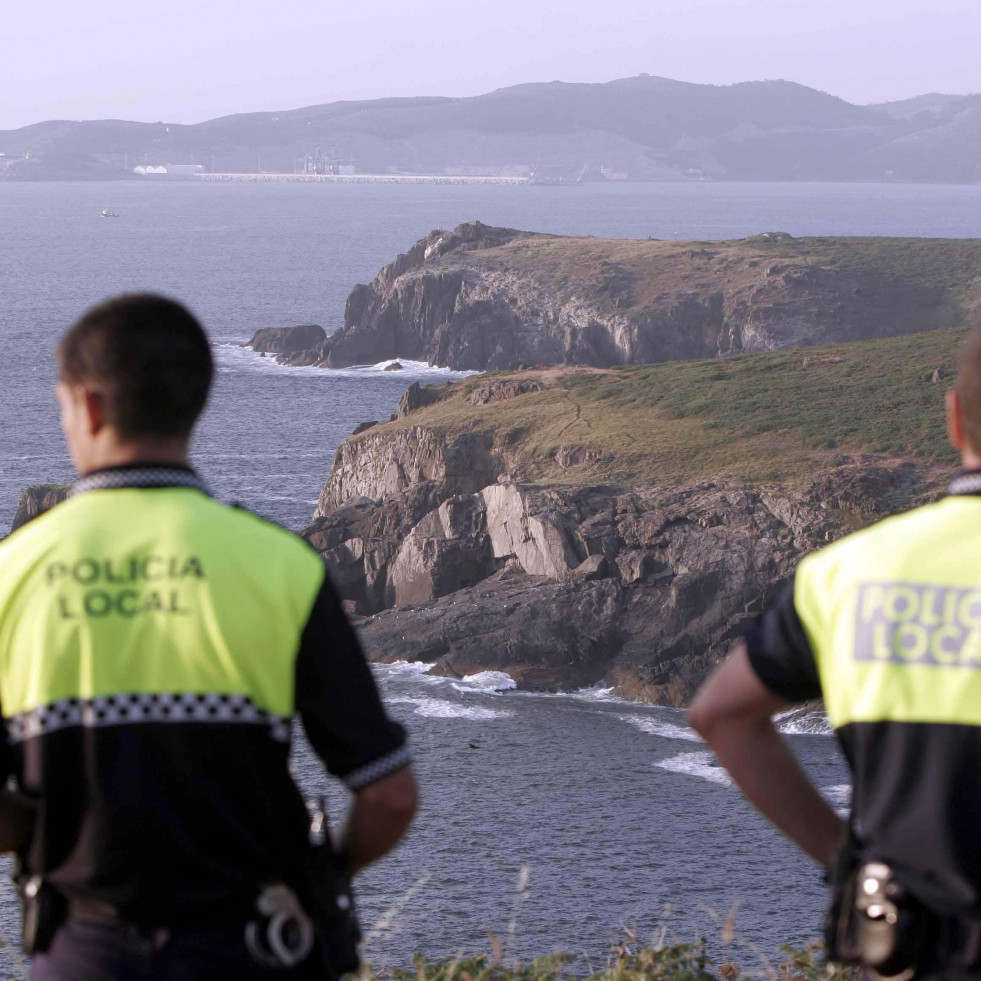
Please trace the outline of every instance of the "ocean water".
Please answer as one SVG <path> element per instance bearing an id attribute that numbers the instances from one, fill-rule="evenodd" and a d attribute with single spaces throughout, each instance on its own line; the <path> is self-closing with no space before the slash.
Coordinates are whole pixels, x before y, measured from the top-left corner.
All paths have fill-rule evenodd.
<path id="1" fill-rule="evenodd" d="M 316 322 L 331 330 L 341 325 L 346 294 L 428 231 L 470 220 L 549 232 L 606 237 L 733 238 L 770 230 L 795 234 L 981 237 L 981 187 L 755 184 L 587 185 L 575 188 L 140 184 L 0 184 L 0 525 L 7 526 L 24 485 L 72 479 L 72 470 L 58 433 L 52 352 L 60 334 L 87 305 L 121 291 L 153 289 L 184 299 L 200 315 L 213 337 L 219 368 L 217 385 L 194 449 L 195 463 L 217 494 L 295 529 L 307 523 L 339 443 L 363 420 L 388 418 L 409 382 L 452 377 L 427 365 L 407 365 L 407 371 L 285 369 L 240 347 L 258 327 Z M 488 950 L 487 930 L 506 938 L 510 953 L 521 958 L 560 949 L 599 961 L 625 924 L 636 922 L 644 938 L 663 928 L 685 940 L 703 935 L 720 944 L 722 922 L 736 903 L 736 948 L 723 952 L 754 970 L 784 941 L 803 941 L 818 934 L 823 894 L 817 871 L 748 807 L 676 711 L 620 703 L 603 690 L 558 696 L 533 696 L 508 690 L 501 676 L 452 681 L 423 676 L 415 665 L 377 669 L 392 713 L 409 727 L 422 784 L 422 811 L 405 845 L 359 881 L 368 955 L 377 963 L 405 963 L 414 949 L 434 956 Z M 788 736 L 835 807 L 848 807 L 847 773 L 821 719 L 786 720 Z M 306 790 L 322 793 L 328 780 L 298 737 L 296 771 Z M 0 881 L 0 936 L 16 937 L 16 904 L 6 883 Z M 0 976 L 16 972 L 8 950 L 0 948 Z M 332 788 L 335 815 L 343 806 L 343 794 Z M 119 219 L 100 219 L 101 208 L 115 209 Z M 524 868 L 529 889 L 515 894 Z"/>

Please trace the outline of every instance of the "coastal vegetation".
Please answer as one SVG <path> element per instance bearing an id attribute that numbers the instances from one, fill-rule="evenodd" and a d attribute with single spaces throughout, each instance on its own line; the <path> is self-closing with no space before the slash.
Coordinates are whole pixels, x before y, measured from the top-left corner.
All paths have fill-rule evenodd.
<path id="1" fill-rule="evenodd" d="M 732 960 L 719 961 L 708 952 L 705 939 L 691 943 L 678 941 L 648 947 L 622 942 L 603 965 L 587 965 L 585 970 L 576 966 L 577 957 L 559 954 L 542 956 L 525 963 L 504 960 L 499 951 L 491 956 L 467 956 L 431 961 L 417 954 L 411 968 L 394 968 L 375 972 L 368 968 L 362 974 L 363 981 L 741 981 L 745 978 L 764 978 L 768 981 L 858 981 L 859 971 L 825 964 L 820 944 L 816 943 L 803 947 L 782 946 L 776 961 L 754 964 L 749 972 Z"/>
<path id="2" fill-rule="evenodd" d="M 507 672 L 519 687 L 541 690 L 572 689 L 601 683 L 625 698 L 681 707 L 740 632 L 744 621 L 766 607 L 784 586 L 804 554 L 884 516 L 937 499 L 956 460 L 944 433 L 943 401 L 967 329 L 959 327 L 860 342 L 616 368 L 568 366 L 483 374 L 436 387 L 411 386 L 391 421 L 364 424 L 339 449 L 306 537 L 323 556 L 372 659 L 426 661 L 438 673 L 461 677 L 487 670 Z"/>
<path id="3" fill-rule="evenodd" d="M 502 452 L 515 478 L 546 485 L 601 483 L 621 486 L 688 483 L 720 477 L 754 484 L 803 479 L 815 471 L 864 453 L 908 459 L 930 466 L 952 464 L 956 458 L 945 437 L 942 395 L 952 380 L 965 329 L 954 328 L 821 348 L 796 349 L 707 360 L 610 369 L 560 368 L 480 376 L 426 391 L 436 401 L 394 421 L 367 430 L 376 436 L 412 426 L 426 426 L 449 438 L 458 433 L 485 433 Z M 486 402 L 478 395 L 497 379 L 501 394 L 510 389 L 506 382 L 524 382 L 528 392 Z"/>

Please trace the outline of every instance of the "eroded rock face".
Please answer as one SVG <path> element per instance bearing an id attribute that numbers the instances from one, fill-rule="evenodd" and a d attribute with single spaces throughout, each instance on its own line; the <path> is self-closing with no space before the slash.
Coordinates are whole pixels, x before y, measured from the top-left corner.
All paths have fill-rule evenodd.
<path id="1" fill-rule="evenodd" d="M 534 379 L 504 379 L 490 382 L 475 388 L 468 398 L 470 404 L 475 406 L 508 400 L 526 394 L 542 391 L 545 387 L 543 383 Z"/>
<path id="2" fill-rule="evenodd" d="M 447 438 L 437 431 L 420 426 L 393 433 L 374 434 L 370 429 L 356 440 L 349 440 L 341 445 L 336 453 L 330 477 L 320 497 L 314 518 L 326 516 L 343 503 L 359 497 L 378 499 L 397 495 L 411 486 L 436 481 L 446 486 L 446 497 L 461 493 L 472 493 L 494 480 L 502 468 L 491 447 L 491 437 L 485 433 L 463 434 Z"/>
<path id="3" fill-rule="evenodd" d="M 441 386 L 422 386 L 419 382 L 415 382 L 407 389 L 402 398 L 395 418 L 403 418 L 415 411 L 438 402 L 449 393 L 449 384 Z"/>
<path id="4" fill-rule="evenodd" d="M 597 487 L 542 489 L 488 477 L 501 463 L 485 442 L 441 443 L 437 434 L 419 428 L 361 438 L 342 447 L 313 525 L 304 533 L 323 555 L 343 596 L 364 619 L 359 627 L 370 658 L 431 661 L 438 670 L 461 675 L 487 669 L 508 671 L 523 687 L 562 689 L 605 681 L 625 696 L 672 705 L 683 705 L 749 617 L 761 611 L 788 580 L 802 555 L 873 517 L 924 502 L 940 493 L 943 476 L 916 466 L 863 458 L 815 473 L 808 487 L 795 493 L 710 482 L 684 487 L 647 487 L 626 491 Z"/>
<path id="5" fill-rule="evenodd" d="M 503 670 L 512 676 L 521 687 L 536 690 L 554 690 L 558 687 L 578 688 L 592 683 L 598 676 L 597 665 L 604 663 L 619 641 L 619 589 L 613 581 L 557 583 L 545 577 L 534 577 L 515 571 L 505 570 L 480 583 L 433 602 L 389 610 L 359 622 L 359 634 L 371 658 L 384 661 L 417 660 L 432 662 L 437 672 L 463 677 L 484 670 Z"/>

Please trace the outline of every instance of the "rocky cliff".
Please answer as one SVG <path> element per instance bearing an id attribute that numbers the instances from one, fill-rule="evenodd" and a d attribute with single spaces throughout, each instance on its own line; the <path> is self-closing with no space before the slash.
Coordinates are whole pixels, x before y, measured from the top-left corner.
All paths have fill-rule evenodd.
<path id="1" fill-rule="evenodd" d="M 41 514 L 66 499 L 69 486 L 54 484 L 31 485 L 22 492 L 16 513 L 11 528 L 11 533 Z"/>
<path id="2" fill-rule="evenodd" d="M 373 659 L 431 661 L 437 671 L 461 676 L 489 669 L 507 671 L 524 688 L 569 689 L 606 681 L 628 697 L 672 705 L 682 704 L 746 618 L 760 611 L 786 581 L 802 555 L 854 525 L 856 516 L 910 503 L 936 492 L 937 480 L 914 466 L 859 461 L 816 474 L 811 485 L 798 494 L 713 483 L 668 488 L 537 490 L 503 480 L 471 494 L 453 494 L 454 485 L 426 482 L 394 495 L 353 499 L 314 523 L 306 534 L 325 559 L 352 612 L 362 614 L 361 635 Z M 362 447 L 368 461 L 380 447 Z"/>
<path id="3" fill-rule="evenodd" d="M 322 341 L 280 357 L 286 363 L 340 367 L 402 357 L 460 369 L 491 370 L 557 364 L 603 367 L 711 357 L 899 335 L 967 323 L 981 298 L 981 240 L 795 238 L 776 232 L 737 241 L 703 242 L 608 240 L 541 235 L 469 222 L 451 232 L 436 230 L 383 269 L 371 284 L 355 286 L 347 302 L 344 328 Z"/>
<path id="4" fill-rule="evenodd" d="M 285 327 L 264 328 L 255 332 L 250 340 L 244 345 L 260 353 L 273 353 L 285 355 L 293 355 L 311 348 L 324 341 L 327 336 L 322 326 L 310 324 Z"/>
<path id="5" fill-rule="evenodd" d="M 787 581 L 802 555 L 870 521 L 936 497 L 944 486 L 940 389 L 933 378 L 947 373 L 963 332 L 942 331 L 909 339 L 727 360 L 725 372 L 705 364 L 608 371 L 536 371 L 409 391 L 394 422 L 373 425 L 341 446 L 306 537 L 325 558 L 372 659 L 429 661 L 435 671 L 462 676 L 490 668 L 508 672 L 523 688 L 566 689 L 604 682 L 626 697 L 682 705 L 749 616 L 759 612 Z M 886 417 L 865 402 L 864 372 L 873 377 Z M 884 452 L 882 424 L 905 440 L 905 453 Z M 751 398 L 769 422 L 765 429 L 738 407 Z M 713 411 L 712 391 L 722 395 Z"/>

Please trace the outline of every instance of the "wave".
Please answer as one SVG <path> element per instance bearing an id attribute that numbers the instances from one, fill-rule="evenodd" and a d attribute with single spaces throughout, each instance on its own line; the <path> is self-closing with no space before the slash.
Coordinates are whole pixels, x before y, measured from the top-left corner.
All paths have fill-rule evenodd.
<path id="1" fill-rule="evenodd" d="M 474 705 L 456 704 L 442 699 L 430 697 L 398 696 L 385 699 L 388 705 L 401 704 L 414 706 L 414 714 L 428 718 L 448 719 L 489 720 L 509 717 L 514 713 Z"/>
<path id="2" fill-rule="evenodd" d="M 597 685 L 591 687 L 579 689 L 574 691 L 544 692 L 522 690 L 515 693 L 522 696 L 539 699 L 557 699 L 576 700 L 590 702 L 609 702 L 622 703 L 626 705 L 635 704 L 612 694 L 614 688 Z"/>
<path id="3" fill-rule="evenodd" d="M 820 789 L 821 794 L 840 816 L 846 817 L 851 808 L 852 790 L 851 784 L 838 784 L 825 787 Z"/>
<path id="4" fill-rule="evenodd" d="M 826 736 L 834 734 L 829 720 L 823 712 L 815 711 L 803 713 L 798 709 L 791 709 L 778 715 L 775 720 L 780 732 L 790 735 L 811 735 Z"/>
<path id="5" fill-rule="evenodd" d="M 714 755 L 710 752 L 690 752 L 681 754 L 656 762 L 654 766 L 668 771 L 690 776 L 723 786 L 734 786 L 732 779 L 726 770 L 718 764 Z M 840 816 L 846 817 L 851 807 L 852 784 L 842 783 L 818 788 L 821 794 Z"/>
<path id="6" fill-rule="evenodd" d="M 400 660 L 392 662 L 374 662 L 372 666 L 376 670 L 386 675 L 403 676 L 415 676 L 426 675 L 432 667 L 432 663 L 421 661 L 409 661 Z"/>
<path id="7" fill-rule="evenodd" d="M 313 366 L 289 366 L 278 363 L 274 355 L 267 356 L 236 344 L 226 342 L 215 345 L 218 372 L 257 371 L 267 373 L 288 372 L 293 375 L 319 378 L 380 376 L 391 377 L 438 377 L 444 379 L 462 378 L 481 373 L 474 371 L 458 371 L 445 367 L 434 366 L 427 363 L 400 358 L 390 359 L 369 365 L 360 365 L 337 369 L 332 369 Z M 403 370 L 392 372 L 385 369 L 397 360 Z"/>
<path id="8" fill-rule="evenodd" d="M 723 786 L 733 786 L 732 780 L 728 773 L 717 763 L 713 754 L 708 752 L 691 752 L 682 754 L 659 761 L 653 765 L 659 768 L 672 772 L 690 776 Z"/>
<path id="9" fill-rule="evenodd" d="M 452 682 L 452 687 L 458 691 L 465 693 L 474 692 L 479 692 L 487 694 L 496 694 L 501 692 L 515 689 L 517 685 L 513 678 L 505 672 L 488 670 L 465 676 L 461 679 Z"/>
<path id="10" fill-rule="evenodd" d="M 702 743 L 701 738 L 690 728 L 661 720 L 651 716 L 639 716 L 622 714 L 616 717 L 621 720 L 644 732 L 664 738 Z"/>
<path id="11" fill-rule="evenodd" d="M 625 700 L 613 695 L 613 687 L 604 687 L 600 685 L 579 689 L 566 695 L 566 697 L 587 701 L 616 702 L 625 702 Z"/>

